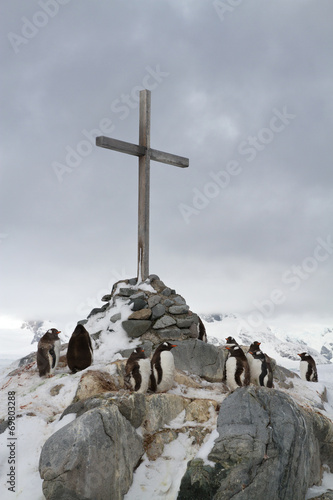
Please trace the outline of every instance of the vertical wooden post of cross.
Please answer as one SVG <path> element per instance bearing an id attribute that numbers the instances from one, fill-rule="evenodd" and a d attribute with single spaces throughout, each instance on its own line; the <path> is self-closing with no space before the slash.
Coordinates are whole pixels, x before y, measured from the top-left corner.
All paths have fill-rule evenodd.
<path id="1" fill-rule="evenodd" d="M 151 103 L 151 95 L 148 90 L 140 91 L 140 110 L 139 133 L 139 145 L 146 148 L 146 154 L 139 158 L 139 171 L 138 194 L 138 265 L 137 274 L 139 281 L 144 280 L 148 277 L 149 273 L 149 218 L 150 182 L 150 125 Z"/>

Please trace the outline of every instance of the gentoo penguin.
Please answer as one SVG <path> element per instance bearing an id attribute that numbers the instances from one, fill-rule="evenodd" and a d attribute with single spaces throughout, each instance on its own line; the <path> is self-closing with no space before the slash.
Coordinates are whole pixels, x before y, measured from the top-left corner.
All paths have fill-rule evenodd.
<path id="1" fill-rule="evenodd" d="M 59 336 L 60 331 L 54 328 L 48 330 L 38 342 L 37 359 L 37 365 L 39 372 L 39 376 L 51 376 L 53 375 L 59 360 L 61 343 Z"/>
<path id="2" fill-rule="evenodd" d="M 226 381 L 228 388 L 232 391 L 239 387 L 249 385 L 250 381 L 250 375 L 248 362 L 246 357 L 240 346 L 236 345 L 230 345 L 225 348 L 230 352 L 230 356 L 228 358 L 226 362 Z"/>
<path id="3" fill-rule="evenodd" d="M 162 342 L 156 349 L 152 358 L 151 363 L 150 389 L 154 392 L 164 392 L 172 388 L 174 380 L 174 374 L 175 370 L 173 353 L 171 353 L 171 349 L 177 346 L 167 342 Z"/>
<path id="4" fill-rule="evenodd" d="M 235 339 L 232 337 L 230 336 L 225 339 L 226 341 L 226 347 L 227 345 L 230 346 L 232 345 L 237 346 L 239 345 Z M 230 351 L 228 350 L 227 349 L 226 354 L 224 368 L 223 372 L 223 376 L 222 381 L 226 381 L 226 362 L 230 355 Z"/>
<path id="5" fill-rule="evenodd" d="M 273 373 L 270 361 L 268 356 L 259 349 L 257 350 L 252 350 L 251 347 L 247 354 L 247 358 L 249 363 L 250 371 L 250 381 L 254 384 L 271 388 L 273 387 Z"/>
<path id="6" fill-rule="evenodd" d="M 75 373 L 88 367 L 92 364 L 93 356 L 93 350 L 91 341 L 90 336 L 88 332 L 82 324 L 78 324 L 73 332 L 68 344 L 67 355 L 67 363 L 70 370 Z"/>
<path id="7" fill-rule="evenodd" d="M 128 388 L 132 390 L 136 391 L 140 393 L 144 393 L 148 391 L 149 382 L 151 371 L 150 359 L 146 357 L 145 353 L 143 348 L 137 347 L 131 354 L 126 363 L 125 370 L 125 383 Z"/>
<path id="8" fill-rule="evenodd" d="M 318 378 L 316 364 L 313 358 L 308 353 L 304 352 L 300 354 L 297 355 L 299 355 L 301 359 L 300 364 L 300 371 L 301 379 L 302 379 L 307 381 L 318 382 Z"/>

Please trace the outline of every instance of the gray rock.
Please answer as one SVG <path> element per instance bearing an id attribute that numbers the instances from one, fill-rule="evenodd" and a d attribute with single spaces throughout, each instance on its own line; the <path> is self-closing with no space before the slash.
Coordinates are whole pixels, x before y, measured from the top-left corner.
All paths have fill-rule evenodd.
<path id="1" fill-rule="evenodd" d="M 110 302 L 112 296 L 110 295 L 112 294 L 106 294 L 108 295 L 104 295 L 101 299 L 102 302 Z"/>
<path id="2" fill-rule="evenodd" d="M 108 305 L 109 304 L 106 304 L 100 308 L 96 308 L 92 309 L 92 310 L 87 317 L 88 319 L 92 316 L 96 315 L 100 313 L 102 313 L 107 309 Z"/>
<path id="3" fill-rule="evenodd" d="M 134 338 L 140 337 L 142 335 L 149 329 L 152 323 L 151 321 L 147 320 L 126 320 L 122 322 L 122 326 L 126 332 L 129 337 Z"/>
<path id="4" fill-rule="evenodd" d="M 166 310 L 165 306 L 159 303 L 152 308 L 152 319 L 157 319 L 164 315 L 166 311 Z"/>
<path id="5" fill-rule="evenodd" d="M 158 336 L 159 336 L 161 341 L 170 340 L 179 340 L 183 339 L 184 331 L 185 330 L 180 330 L 179 328 L 171 327 L 172 328 L 168 328 L 157 330 Z"/>
<path id="6" fill-rule="evenodd" d="M 131 294 L 131 300 L 137 299 L 141 298 L 139 299 L 146 299 L 147 297 L 146 293 L 142 291 L 138 291 L 138 292 L 133 294 L 132 296 Z"/>
<path id="7" fill-rule="evenodd" d="M 176 320 L 170 316 L 166 315 L 164 315 L 164 316 L 157 320 L 153 326 L 153 329 L 161 329 L 169 327 L 176 324 Z"/>
<path id="8" fill-rule="evenodd" d="M 19 364 L 18 366 L 21 367 L 27 366 L 29 364 L 35 361 L 36 359 L 36 352 L 33 352 L 24 357 L 20 359 Z M 9 375 L 10 377 L 10 374 Z"/>
<path id="9" fill-rule="evenodd" d="M 151 274 L 148 276 L 148 280 L 149 279 L 151 283 L 156 280 L 160 280 L 159 276 L 155 274 Z"/>
<path id="10" fill-rule="evenodd" d="M 154 294 L 148 298 L 148 307 L 152 309 L 153 307 L 159 303 L 160 303 L 161 299 L 161 298 L 158 294 Z"/>
<path id="11" fill-rule="evenodd" d="M 115 405 L 90 410 L 55 433 L 46 441 L 41 452 L 39 467 L 40 475 L 43 480 L 43 490 L 46 500 L 122 500 L 132 483 L 133 471 L 144 452 L 141 438 Z"/>
<path id="12" fill-rule="evenodd" d="M 134 290 L 130 288 L 120 288 L 118 294 L 123 297 L 129 297 L 137 292 Z"/>
<path id="13" fill-rule="evenodd" d="M 160 293 L 164 296 L 170 296 L 172 292 L 170 288 L 167 287 Z"/>
<path id="14" fill-rule="evenodd" d="M 145 431 L 150 434 L 154 433 L 161 429 L 166 425 L 170 423 L 170 421 L 177 417 L 181 411 L 182 411 L 190 404 L 191 400 L 174 394 L 154 394 L 146 397 L 146 401 L 147 409 L 146 418 L 143 424 Z"/>
<path id="15" fill-rule="evenodd" d="M 6 431 L 6 428 L 7 430 L 9 424 L 8 420 L 1 419 L 0 422 L 0 434 L 1 434 Z"/>
<path id="16" fill-rule="evenodd" d="M 166 306 L 164 307 L 169 307 L 173 305 L 174 305 L 174 303 L 172 299 L 165 299 L 163 303 Z"/>
<path id="17" fill-rule="evenodd" d="M 113 324 L 114 323 L 120 320 L 121 318 L 121 313 L 117 313 L 115 314 L 112 316 L 111 316 L 110 320 Z"/>
<path id="18" fill-rule="evenodd" d="M 176 319 L 177 326 L 180 328 L 190 328 L 190 327 L 194 322 L 194 318 L 190 317 L 183 319 L 177 318 L 179 319 Z"/>
<path id="19" fill-rule="evenodd" d="M 173 299 L 174 303 L 178 305 L 182 305 L 187 303 L 186 302 L 185 299 L 181 296 L 180 295 L 176 295 Z"/>
<path id="20" fill-rule="evenodd" d="M 191 373 L 195 374 L 208 381 L 213 382 L 222 382 L 224 363 L 224 354 L 223 350 L 211 344 L 206 343 L 196 339 L 188 339 L 188 340 L 177 342 L 177 347 L 172 350 L 174 356 L 176 368 Z"/>
<path id="21" fill-rule="evenodd" d="M 137 311 L 143 309 L 148 305 L 147 301 L 141 298 L 134 299 L 133 302 L 131 297 L 132 311 Z"/>
<path id="22" fill-rule="evenodd" d="M 178 305 L 170 306 L 169 311 L 170 314 L 176 314 L 174 315 L 183 314 L 187 314 L 189 310 L 189 306 L 185 304 L 183 305 Z"/>
<path id="23" fill-rule="evenodd" d="M 206 475 L 198 468 L 193 470 L 190 477 L 197 483 L 196 498 L 205 498 L 207 488 L 214 484 L 214 491 L 210 491 L 210 498 L 217 500 L 249 500 L 269 498 L 271 500 L 304 500 L 308 488 L 320 480 L 320 445 L 314 431 L 313 420 L 309 412 L 304 411 L 286 394 L 276 390 L 260 387 L 250 386 L 237 389 L 222 402 L 217 423 L 218 436 L 208 458 L 216 464 Z M 186 500 L 186 483 L 188 483 L 188 468 L 187 479 L 182 482 L 178 499 Z M 325 419 L 321 422 L 326 427 Z M 317 418 L 313 411 L 313 418 Z M 210 485 L 206 484 L 209 479 Z"/>

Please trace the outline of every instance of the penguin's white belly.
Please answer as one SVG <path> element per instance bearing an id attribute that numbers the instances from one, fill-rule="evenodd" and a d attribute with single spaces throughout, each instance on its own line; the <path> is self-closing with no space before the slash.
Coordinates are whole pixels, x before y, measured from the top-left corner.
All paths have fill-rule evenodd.
<path id="1" fill-rule="evenodd" d="M 235 357 L 231 356 L 227 359 L 226 366 L 226 380 L 228 388 L 232 391 L 239 387 L 235 379 L 235 375 L 237 367 L 237 361 Z"/>
<path id="2" fill-rule="evenodd" d="M 54 343 L 54 347 L 53 347 L 56 358 L 55 365 L 56 366 L 52 367 L 53 363 L 53 359 L 51 355 L 49 353 L 50 370 L 50 374 L 54 374 L 55 371 L 59 361 L 60 356 L 61 342 L 60 340 L 56 340 Z"/>
<path id="3" fill-rule="evenodd" d="M 174 381 L 175 368 L 174 363 L 174 359 L 173 354 L 169 351 L 162 351 L 160 357 L 161 355 L 162 378 L 161 382 L 157 386 L 157 392 L 163 392 L 167 391 L 172 388 Z M 158 375 L 156 370 L 154 368 L 154 373 L 157 383 L 158 379 Z"/>
<path id="4" fill-rule="evenodd" d="M 254 359 L 252 355 L 248 353 L 247 357 L 249 365 L 250 371 L 250 379 L 251 383 L 258 385 L 260 385 L 259 380 L 262 370 L 262 361 L 257 359 Z"/>
<path id="5" fill-rule="evenodd" d="M 306 361 L 300 361 L 300 375 L 302 380 L 307 380 L 306 378 L 306 374 L 308 370 L 308 362 Z"/>
<path id="6" fill-rule="evenodd" d="M 137 392 L 139 393 L 143 393 L 147 392 L 148 388 L 151 370 L 150 359 L 146 358 L 148 359 L 140 359 L 138 362 L 140 368 L 141 380 L 141 385 Z M 133 378 L 134 377 L 131 377 L 131 381 L 133 389 L 135 386 L 135 382 Z M 133 384 L 134 381 L 134 386 Z"/>

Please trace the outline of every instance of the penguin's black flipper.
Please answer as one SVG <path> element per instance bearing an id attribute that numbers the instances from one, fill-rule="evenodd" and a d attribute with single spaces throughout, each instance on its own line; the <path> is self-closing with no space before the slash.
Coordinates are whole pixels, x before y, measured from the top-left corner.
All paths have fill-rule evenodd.
<path id="1" fill-rule="evenodd" d="M 49 354 L 51 355 L 52 359 L 52 368 L 54 368 L 56 363 L 56 355 L 54 349 L 54 347 L 51 347 L 49 350 Z"/>

